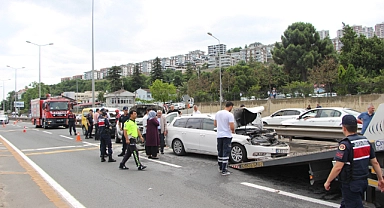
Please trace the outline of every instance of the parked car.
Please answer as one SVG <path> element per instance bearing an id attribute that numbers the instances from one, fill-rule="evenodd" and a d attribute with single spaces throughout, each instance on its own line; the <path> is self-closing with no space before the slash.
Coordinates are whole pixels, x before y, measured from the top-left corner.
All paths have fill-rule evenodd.
<path id="1" fill-rule="evenodd" d="M 297 117 L 299 118 L 286 120 L 280 123 L 284 126 L 296 125 L 299 126 L 321 126 L 334 127 L 341 126 L 342 121 L 342 117 L 346 115 L 352 115 L 356 117 L 357 118 L 360 114 L 361 113 L 357 111 L 349 108 L 333 107 L 334 108 L 329 107 L 331 108 L 319 108 L 313 109 L 301 114 L 301 115 Z M 360 129 L 363 126 L 360 124 L 357 125 Z"/>
<path id="2" fill-rule="evenodd" d="M 136 105 L 130 108 L 129 110 L 134 110 L 137 112 L 137 116 L 136 121 L 139 127 L 141 132 L 142 132 L 143 128 L 142 124 L 142 120 L 146 112 L 146 109 L 152 109 L 156 111 L 158 110 L 162 110 L 163 114 L 165 114 L 165 111 L 163 107 L 161 106 L 156 105 L 140 104 L 141 105 Z M 116 131 L 115 136 L 115 142 L 117 143 L 121 143 L 122 140 L 121 140 L 123 132 L 123 131 L 120 130 L 118 121 L 117 120 L 116 125 L 117 127 L 115 131 Z M 122 110 L 121 112 L 120 110 L 120 114 L 123 114 Z"/>
<path id="3" fill-rule="evenodd" d="M 308 111 L 302 108 L 288 108 L 286 109 L 282 109 L 278 111 L 275 112 L 269 116 L 263 117 L 262 120 L 263 124 L 266 125 L 280 125 L 282 121 L 284 121 L 290 119 L 295 119 L 303 113 Z"/>
<path id="4" fill-rule="evenodd" d="M 9 123 L 9 120 L 8 115 L 0 115 L 0 124 L 4 124 L 2 123 L 7 124 Z"/>
<path id="5" fill-rule="evenodd" d="M 183 103 L 175 103 L 171 104 L 175 106 L 173 107 L 178 110 L 182 110 L 185 109 L 185 104 Z"/>
<path id="6" fill-rule="evenodd" d="M 197 115 L 193 116 L 176 117 L 168 126 L 168 134 L 166 138 L 166 144 L 171 147 L 176 155 L 184 155 L 189 152 L 213 155 L 217 155 L 217 132 L 215 131 L 214 118 L 204 115 Z M 288 145 L 280 142 L 273 138 L 262 138 L 258 136 L 253 136 L 247 133 L 247 135 L 233 134 L 232 145 L 230 155 L 230 163 L 238 163 L 249 160 L 270 157 L 286 156 L 290 150 Z M 256 118 L 252 118 L 246 120 L 250 123 Z"/>

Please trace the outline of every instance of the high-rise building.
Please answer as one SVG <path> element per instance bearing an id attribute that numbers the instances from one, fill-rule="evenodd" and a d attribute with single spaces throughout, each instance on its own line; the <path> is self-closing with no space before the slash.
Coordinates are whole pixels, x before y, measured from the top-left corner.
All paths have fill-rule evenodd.
<path id="1" fill-rule="evenodd" d="M 329 37 L 329 30 L 320 30 L 322 31 L 318 31 L 320 38 L 321 39 L 326 39 L 324 38 Z"/>
<path id="2" fill-rule="evenodd" d="M 342 38 L 343 36 L 343 29 L 339 29 L 338 31 L 337 29 L 337 38 Z"/>
<path id="3" fill-rule="evenodd" d="M 360 30 L 360 34 L 361 34 L 368 38 L 372 38 L 374 35 L 374 31 L 373 27 L 363 27 L 361 31 Z"/>
<path id="4" fill-rule="evenodd" d="M 225 54 L 226 52 L 226 45 L 224 44 L 217 44 L 219 45 L 214 45 L 208 46 L 208 55 L 215 55 L 216 53 Z"/>
<path id="5" fill-rule="evenodd" d="M 375 27 L 375 35 L 380 38 L 384 38 L 384 22 L 382 23 L 376 24 Z"/>

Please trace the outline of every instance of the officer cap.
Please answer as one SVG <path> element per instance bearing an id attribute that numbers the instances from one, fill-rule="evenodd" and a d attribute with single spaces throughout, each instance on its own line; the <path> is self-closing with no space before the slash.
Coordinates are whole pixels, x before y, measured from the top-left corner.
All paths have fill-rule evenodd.
<path id="1" fill-rule="evenodd" d="M 342 119 L 342 125 L 353 126 L 357 126 L 357 120 L 355 116 L 351 115 L 345 115 Z"/>

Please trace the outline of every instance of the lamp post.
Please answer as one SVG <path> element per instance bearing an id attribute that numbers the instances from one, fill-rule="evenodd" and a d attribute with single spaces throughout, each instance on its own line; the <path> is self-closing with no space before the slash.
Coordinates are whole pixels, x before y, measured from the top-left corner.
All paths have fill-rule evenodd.
<path id="1" fill-rule="evenodd" d="M 42 46 L 53 45 L 53 43 L 44 44 L 42 45 L 30 42 L 31 41 L 25 41 L 28 43 L 35 45 L 39 47 L 39 98 L 41 98 L 41 48 Z"/>
<path id="2" fill-rule="evenodd" d="M 6 66 L 13 69 L 15 69 L 15 93 L 14 91 L 15 95 L 15 100 L 14 98 L 15 102 L 14 104 L 15 112 L 16 114 L 17 112 L 16 104 L 17 98 L 17 69 L 22 69 L 26 67 L 16 68 L 12 67 L 8 65 Z"/>
<path id="3" fill-rule="evenodd" d="M 3 86 L 2 84 L 3 90 L 3 99 L 2 101 L 3 105 L 3 110 L 5 115 L 5 86 L 4 82 L 9 80 L 11 79 L 6 79 L 4 80 L 0 80 L 1 81 L 3 82 Z"/>
<path id="4" fill-rule="evenodd" d="M 220 98 L 220 111 L 222 108 L 222 100 L 223 102 L 222 95 L 222 77 L 221 66 L 220 51 L 219 52 L 216 48 L 217 53 L 218 51 L 219 67 L 219 73 L 220 79 L 219 77 L 220 83 L 220 88 L 219 93 L 220 95 L 219 94 Z M 214 36 L 213 37 L 212 33 L 208 32 L 207 34 L 212 37 L 216 39 L 217 41 L 218 39 L 219 45 L 220 48 L 220 40 Z"/>
<path id="5" fill-rule="evenodd" d="M 95 86 L 94 69 L 94 0 L 92 0 L 92 107 L 95 107 Z"/>

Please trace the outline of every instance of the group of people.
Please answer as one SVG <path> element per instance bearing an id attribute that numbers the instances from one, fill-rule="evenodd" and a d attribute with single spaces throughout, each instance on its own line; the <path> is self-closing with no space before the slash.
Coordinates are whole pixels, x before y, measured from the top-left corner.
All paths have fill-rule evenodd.
<path id="1" fill-rule="evenodd" d="M 309 103 L 306 109 L 307 110 L 311 110 L 312 109 L 310 104 Z M 316 108 L 322 108 L 322 106 L 318 103 L 317 102 Z"/>

